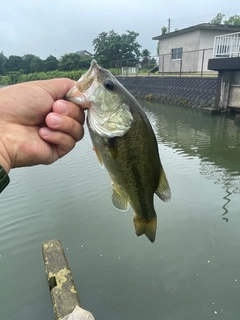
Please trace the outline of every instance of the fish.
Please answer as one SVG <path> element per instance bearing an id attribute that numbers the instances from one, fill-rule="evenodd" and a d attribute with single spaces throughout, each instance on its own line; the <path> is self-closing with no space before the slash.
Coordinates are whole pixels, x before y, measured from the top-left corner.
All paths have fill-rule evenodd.
<path id="1" fill-rule="evenodd" d="M 171 197 L 171 192 L 167 178 L 160 160 L 157 139 L 150 123 L 144 111 L 136 99 L 130 93 L 108 70 L 101 67 L 97 64 L 96 60 L 92 60 L 89 70 L 77 81 L 75 86 L 66 94 L 65 99 L 87 109 L 87 124 L 94 150 L 96 154 L 101 166 L 106 168 L 111 179 L 112 183 L 112 202 L 115 208 L 122 211 L 127 211 L 130 205 L 134 212 L 133 222 L 135 227 L 135 231 L 137 236 L 145 235 L 151 242 L 155 241 L 157 225 L 157 217 L 154 206 L 154 193 L 163 201 L 169 201 Z"/>

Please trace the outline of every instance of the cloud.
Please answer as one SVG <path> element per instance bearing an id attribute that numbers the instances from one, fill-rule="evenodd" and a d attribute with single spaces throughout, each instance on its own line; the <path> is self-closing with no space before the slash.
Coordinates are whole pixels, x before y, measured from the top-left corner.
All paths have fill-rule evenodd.
<path id="1" fill-rule="evenodd" d="M 137 40 L 142 46 L 142 50 L 146 48 L 150 51 L 152 55 L 156 54 L 157 42 L 151 38 L 160 34 L 162 26 L 167 26 L 167 21 L 170 17 L 173 26 L 185 27 L 189 19 L 189 25 L 199 23 L 197 17 L 201 15 L 209 18 L 209 20 L 219 12 L 224 12 L 219 6 L 219 1 L 208 1 L 204 0 L 200 3 L 185 0 L 180 2 L 175 0 L 168 3 L 159 3 L 154 0 L 123 1 L 95 0 L 82 1 L 76 0 L 20 0 L 10 0 L 12 1 L 1 0 L 0 39 L 0 52 L 3 51 L 6 56 L 13 55 L 35 54 L 43 59 L 50 55 L 50 54 L 60 56 L 67 53 L 85 49 L 93 53 L 92 40 L 95 38 L 103 31 L 108 32 L 112 29 L 121 34 L 129 30 L 139 33 Z M 234 8 L 235 0 L 228 0 L 228 8 Z M 196 17 L 195 20 L 190 17 Z"/>

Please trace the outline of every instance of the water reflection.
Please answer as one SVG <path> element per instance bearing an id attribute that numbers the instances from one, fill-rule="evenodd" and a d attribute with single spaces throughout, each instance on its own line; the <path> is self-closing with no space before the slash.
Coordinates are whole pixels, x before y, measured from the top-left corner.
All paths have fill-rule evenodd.
<path id="1" fill-rule="evenodd" d="M 240 168 L 239 164 L 240 154 L 240 127 L 235 125 L 233 115 L 227 115 L 211 116 L 203 114 L 201 110 L 186 108 L 162 105 L 155 103 L 149 103 L 145 101 L 139 101 L 145 109 L 157 134 L 158 141 L 176 150 L 177 153 L 189 158 L 196 157 L 200 158 L 200 167 L 199 165 L 200 174 L 204 176 L 209 180 L 213 180 L 215 184 L 221 184 L 226 193 L 224 197 L 225 203 L 222 207 L 223 211 L 222 215 L 225 216 L 228 212 L 228 206 L 231 201 L 231 194 L 240 194 Z M 226 222 L 229 221 L 229 217 L 222 217 Z"/>

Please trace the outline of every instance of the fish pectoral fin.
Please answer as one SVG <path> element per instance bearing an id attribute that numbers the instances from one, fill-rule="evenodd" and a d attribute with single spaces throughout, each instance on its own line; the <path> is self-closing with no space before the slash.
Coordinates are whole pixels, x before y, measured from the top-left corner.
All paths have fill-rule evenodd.
<path id="1" fill-rule="evenodd" d="M 96 147 L 94 146 L 93 145 L 93 150 L 96 154 L 100 165 L 102 169 L 103 167 L 104 169 L 104 164 L 103 163 L 100 155 Z"/>
<path id="2" fill-rule="evenodd" d="M 112 137 L 114 138 L 110 138 L 105 140 L 106 146 L 113 159 L 117 159 L 118 157 L 118 150 L 116 141 L 116 137 Z"/>
<path id="3" fill-rule="evenodd" d="M 129 204 L 127 200 L 125 199 L 115 190 L 114 185 L 113 185 L 112 202 L 113 206 L 117 209 L 123 211 L 127 211 L 129 208 Z"/>
<path id="4" fill-rule="evenodd" d="M 147 219 L 144 219 L 140 218 L 136 215 L 133 220 L 135 228 L 135 231 L 137 236 L 142 236 L 140 235 L 145 234 L 148 239 L 153 243 L 155 240 L 157 224 L 157 218 L 155 217 Z"/>
<path id="5" fill-rule="evenodd" d="M 165 202 L 170 201 L 171 197 L 171 191 L 163 168 L 161 168 L 160 176 L 159 180 L 159 184 L 157 190 L 155 192 L 160 199 Z"/>

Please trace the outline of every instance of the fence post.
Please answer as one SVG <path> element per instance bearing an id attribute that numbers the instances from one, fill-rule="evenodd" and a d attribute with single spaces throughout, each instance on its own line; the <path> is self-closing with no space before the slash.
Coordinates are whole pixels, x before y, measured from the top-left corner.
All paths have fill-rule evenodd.
<path id="1" fill-rule="evenodd" d="M 162 63 L 162 76 L 164 76 L 164 56 L 163 54 Z"/>
<path id="2" fill-rule="evenodd" d="M 179 76 L 183 75 L 182 74 L 182 59 L 181 57 L 180 64 L 180 75 Z"/>
<path id="3" fill-rule="evenodd" d="M 204 61 L 205 53 L 205 49 L 203 49 L 202 58 L 201 72 L 201 78 L 203 75 L 203 71 Z"/>

